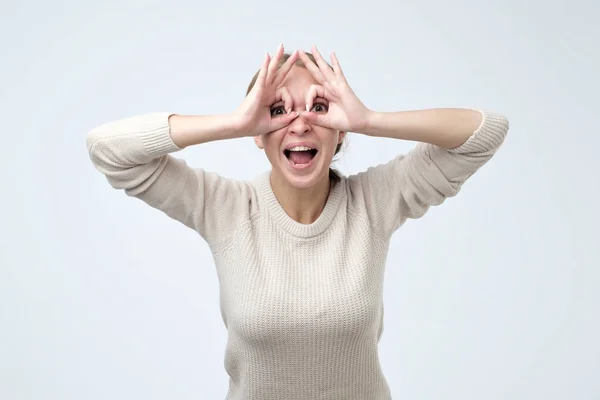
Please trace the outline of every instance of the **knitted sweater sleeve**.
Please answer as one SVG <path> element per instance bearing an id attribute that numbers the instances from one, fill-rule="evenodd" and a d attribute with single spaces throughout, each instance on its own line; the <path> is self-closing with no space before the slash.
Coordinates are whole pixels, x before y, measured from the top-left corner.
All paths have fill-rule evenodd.
<path id="1" fill-rule="evenodd" d="M 214 173 L 190 167 L 182 159 L 176 158 L 171 154 L 181 150 L 173 141 L 170 135 L 169 113 L 150 113 L 103 124 L 91 130 L 87 136 L 87 148 L 93 165 L 104 175 L 113 188 L 123 190 L 127 195 L 137 198 L 196 231 L 211 245 L 230 234 L 234 223 L 249 214 L 250 190 L 247 184 L 222 177 Z"/>
<path id="2" fill-rule="evenodd" d="M 457 195 L 465 181 L 491 159 L 504 140 L 509 128 L 508 119 L 499 114 L 481 111 L 483 117 L 480 125 L 467 141 L 460 146 L 452 149 L 447 149 L 427 143 L 420 143 L 412 150 L 405 155 L 400 155 L 386 164 L 375 166 L 349 178 L 349 187 L 351 200 L 358 213 L 366 213 L 375 234 L 388 239 L 408 218 L 415 219 L 422 217 L 430 207 L 440 205 L 448 198 Z"/>

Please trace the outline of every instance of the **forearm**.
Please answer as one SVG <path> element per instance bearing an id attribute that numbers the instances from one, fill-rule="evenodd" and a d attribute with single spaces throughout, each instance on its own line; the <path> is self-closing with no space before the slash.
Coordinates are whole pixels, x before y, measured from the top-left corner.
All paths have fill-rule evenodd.
<path id="1" fill-rule="evenodd" d="M 173 142 L 180 148 L 184 148 L 190 146 L 218 140 L 223 140 L 237 138 L 243 136 L 237 128 L 233 117 L 229 115 L 179 115 L 175 114 L 170 116 L 169 120 L 170 132 Z"/>
<path id="2" fill-rule="evenodd" d="M 476 110 L 455 108 L 438 108 L 422 110 L 393 112 L 371 112 L 364 129 L 356 132 L 371 136 L 391 138 L 428 143 L 449 149 L 460 146 L 479 128 L 482 122 L 482 113 Z"/>

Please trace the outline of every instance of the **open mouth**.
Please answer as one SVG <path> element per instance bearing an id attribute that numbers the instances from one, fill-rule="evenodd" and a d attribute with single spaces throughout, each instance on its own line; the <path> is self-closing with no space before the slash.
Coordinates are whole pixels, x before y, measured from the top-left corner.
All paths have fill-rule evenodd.
<path id="1" fill-rule="evenodd" d="M 309 165 L 318 152 L 317 150 L 304 146 L 297 146 L 289 149 L 283 150 L 286 157 L 292 165 L 300 167 Z"/>

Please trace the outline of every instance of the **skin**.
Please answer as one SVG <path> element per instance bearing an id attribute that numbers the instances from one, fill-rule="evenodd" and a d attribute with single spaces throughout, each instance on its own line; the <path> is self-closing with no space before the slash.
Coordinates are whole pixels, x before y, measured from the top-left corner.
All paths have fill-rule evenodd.
<path id="1" fill-rule="evenodd" d="M 423 142 L 449 149 L 460 146 L 475 132 L 482 122 L 482 114 L 478 111 L 469 109 L 449 108 L 391 112 L 377 112 L 366 107 L 358 98 L 348 83 L 334 52 L 331 56 L 332 71 L 314 45 L 311 50 L 317 62 L 313 63 L 302 50 L 294 52 L 282 67 L 277 67 L 284 50 L 281 44 L 273 57 L 265 55 L 256 83 L 242 103 L 234 112 L 224 115 L 172 115 L 169 120 L 173 142 L 180 148 L 212 141 L 244 137 L 254 137 L 257 146 L 263 149 L 272 166 L 271 186 L 282 207 L 290 217 L 301 223 L 310 224 L 318 218 L 324 207 L 330 190 L 328 171 L 337 143 L 341 143 L 347 131 L 370 136 Z M 285 146 L 301 141 L 308 141 L 319 150 L 310 167 L 305 169 L 292 169 L 283 153 Z M 306 68 L 294 65 L 298 58 L 302 61 Z"/>
<path id="2" fill-rule="evenodd" d="M 330 103 L 324 97 L 320 97 L 313 87 L 319 83 L 306 68 L 294 66 L 279 87 L 285 89 L 285 98 L 275 103 L 271 108 L 273 118 L 280 118 L 293 110 L 299 115 L 281 129 L 255 137 L 255 141 L 258 147 L 263 149 L 272 166 L 271 185 L 276 196 L 291 217 L 302 223 L 309 223 L 317 219 L 325 204 L 330 189 L 329 170 L 337 145 L 342 142 L 346 132 L 315 124 L 306 109 L 307 107 L 314 114 L 327 115 Z M 298 170 L 293 168 L 283 151 L 287 147 L 303 142 L 307 142 L 319 151 L 308 168 Z"/>

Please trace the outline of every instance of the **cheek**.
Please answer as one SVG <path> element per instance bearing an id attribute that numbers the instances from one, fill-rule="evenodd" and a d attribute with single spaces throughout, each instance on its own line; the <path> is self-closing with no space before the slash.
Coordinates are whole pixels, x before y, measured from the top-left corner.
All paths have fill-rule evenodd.
<path id="1" fill-rule="evenodd" d="M 340 133 L 338 131 L 332 130 L 327 132 L 325 136 L 323 138 L 323 142 L 327 144 L 327 148 L 333 157 L 335 150 L 339 142 L 340 137 Z"/>
<path id="2" fill-rule="evenodd" d="M 262 140 L 263 146 L 265 152 L 269 156 L 274 156 L 278 155 L 281 145 L 281 138 L 276 135 L 276 131 L 274 133 L 262 136 Z"/>

